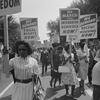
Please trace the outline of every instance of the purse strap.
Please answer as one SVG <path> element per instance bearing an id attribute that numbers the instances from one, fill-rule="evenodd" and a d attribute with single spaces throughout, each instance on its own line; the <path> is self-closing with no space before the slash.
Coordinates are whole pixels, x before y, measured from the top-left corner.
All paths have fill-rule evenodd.
<path id="1" fill-rule="evenodd" d="M 40 77 L 38 75 L 34 74 L 33 76 L 32 74 L 32 80 L 33 86 L 36 85 L 37 85 L 42 88 L 43 88 L 42 85 L 42 83 Z"/>

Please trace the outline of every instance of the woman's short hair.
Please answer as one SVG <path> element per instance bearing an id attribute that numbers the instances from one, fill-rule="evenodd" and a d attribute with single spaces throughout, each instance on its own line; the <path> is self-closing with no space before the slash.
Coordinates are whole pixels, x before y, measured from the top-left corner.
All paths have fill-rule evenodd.
<path id="1" fill-rule="evenodd" d="M 14 48 L 14 52 L 18 54 L 18 49 L 19 45 L 25 45 L 25 46 L 27 49 L 28 56 L 29 55 L 33 54 L 32 53 L 32 49 L 30 45 L 28 45 L 30 44 L 24 41 L 20 40 L 21 41 L 17 41 L 15 44 L 13 50 Z"/>

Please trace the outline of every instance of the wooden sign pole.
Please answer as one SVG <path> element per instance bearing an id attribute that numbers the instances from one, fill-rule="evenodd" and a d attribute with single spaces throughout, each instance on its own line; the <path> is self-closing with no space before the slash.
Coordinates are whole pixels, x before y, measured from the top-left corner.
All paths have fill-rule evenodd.
<path id="1" fill-rule="evenodd" d="M 8 50 L 9 50 L 9 46 L 8 37 L 8 17 L 6 16 L 4 16 L 4 47 Z M 4 69 L 4 73 L 5 73 L 8 78 L 9 76 L 9 71 L 8 73 L 9 69 L 8 71 L 9 65 L 9 54 L 7 53 L 3 55 L 4 57 L 4 67 L 3 65 Z"/>
<path id="2" fill-rule="evenodd" d="M 7 48 L 8 50 L 9 48 L 8 35 L 8 17 L 6 16 L 4 16 L 4 44 Z"/>

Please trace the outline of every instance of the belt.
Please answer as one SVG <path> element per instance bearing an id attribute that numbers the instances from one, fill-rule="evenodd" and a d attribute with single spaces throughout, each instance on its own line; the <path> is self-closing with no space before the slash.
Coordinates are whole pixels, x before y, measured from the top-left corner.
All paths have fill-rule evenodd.
<path id="1" fill-rule="evenodd" d="M 16 82 L 21 83 L 27 83 L 32 82 L 32 78 L 28 78 L 30 79 L 23 79 L 25 80 L 19 79 L 15 79 Z"/>

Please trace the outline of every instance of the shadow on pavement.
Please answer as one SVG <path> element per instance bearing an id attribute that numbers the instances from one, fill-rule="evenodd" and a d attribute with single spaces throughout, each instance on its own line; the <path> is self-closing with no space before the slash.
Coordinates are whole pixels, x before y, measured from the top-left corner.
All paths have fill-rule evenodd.
<path id="1" fill-rule="evenodd" d="M 47 88 L 46 93 L 45 100 L 48 99 L 57 94 L 58 93 L 51 88 Z"/>
<path id="2" fill-rule="evenodd" d="M 45 99 L 49 99 L 50 98 L 58 93 L 57 91 L 64 89 L 64 86 L 58 86 L 55 88 L 47 88 L 46 93 Z"/>
<path id="3" fill-rule="evenodd" d="M 58 91 L 64 89 L 65 88 L 64 85 L 62 86 L 56 86 L 55 88 L 51 88 L 55 91 Z"/>
<path id="4" fill-rule="evenodd" d="M 11 95 L 8 96 L 0 98 L 0 100 L 12 100 L 11 97 Z"/>
<path id="5" fill-rule="evenodd" d="M 74 98 L 64 95 L 59 98 L 55 98 L 52 100 L 78 100 L 76 99 L 72 99 Z"/>
<path id="6" fill-rule="evenodd" d="M 46 92 L 46 96 L 45 99 L 48 99 L 57 94 L 57 90 L 58 91 L 65 88 L 64 87 L 64 86 L 59 86 L 55 88 L 48 88 Z M 55 98 L 52 100 L 78 100 L 76 99 L 75 99 L 69 96 L 64 95 L 59 98 Z M 78 86 L 75 90 L 74 97 L 77 98 L 78 98 L 82 95 L 79 87 Z"/>

